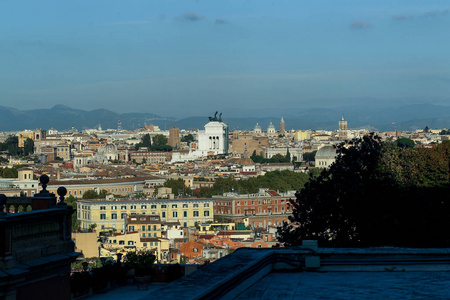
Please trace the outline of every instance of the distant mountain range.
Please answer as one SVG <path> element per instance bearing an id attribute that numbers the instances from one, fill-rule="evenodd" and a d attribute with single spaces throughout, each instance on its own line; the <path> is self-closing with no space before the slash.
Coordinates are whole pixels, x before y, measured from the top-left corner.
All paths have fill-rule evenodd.
<path id="1" fill-rule="evenodd" d="M 99 124 L 105 129 L 117 129 L 119 119 L 122 124 L 122 129 L 132 130 L 146 125 L 158 125 L 162 130 L 167 129 L 172 125 L 183 129 L 202 128 L 208 121 L 208 116 L 196 117 L 189 117 L 181 119 L 160 116 L 150 113 L 124 113 L 120 114 L 106 109 L 99 109 L 88 111 L 73 108 L 63 105 L 57 105 L 49 109 L 20 110 L 9 107 L 0 106 L 0 131 L 14 131 L 39 128 L 47 130 L 53 128 L 60 130 L 65 130 L 74 127 L 79 130 L 91 128 L 97 128 Z M 450 128 L 450 106 L 426 104 L 414 104 L 412 105 L 395 106 L 383 108 L 366 108 L 361 105 L 342 108 L 315 108 L 307 109 L 297 112 L 293 111 L 291 116 L 284 116 L 287 129 L 317 129 L 332 130 L 337 129 L 339 120 L 344 112 L 349 128 L 365 128 L 384 131 L 397 129 L 404 130 L 422 129 L 426 126 L 430 128 Z M 223 119 L 225 123 L 229 124 L 231 130 L 240 129 L 253 129 L 258 122 L 264 131 L 271 121 L 278 129 L 281 116 L 259 118 L 253 117 L 229 117 L 224 114 Z"/>

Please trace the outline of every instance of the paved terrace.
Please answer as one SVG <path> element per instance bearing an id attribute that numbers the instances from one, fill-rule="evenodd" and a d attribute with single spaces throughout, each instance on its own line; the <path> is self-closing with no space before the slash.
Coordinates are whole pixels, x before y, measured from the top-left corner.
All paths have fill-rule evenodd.
<path id="1" fill-rule="evenodd" d="M 198 271 L 148 294 L 141 299 L 152 299 L 156 294 L 159 299 L 277 299 L 293 298 L 308 299 L 333 297 L 342 292 L 341 298 L 357 298 L 386 285 L 386 292 L 372 298 L 386 297 L 390 294 L 399 296 L 406 295 L 404 299 L 422 295 L 427 295 L 439 299 L 444 295 L 450 295 L 450 249 L 412 249 L 392 248 L 342 249 L 318 249 L 312 246 L 310 250 L 306 247 L 261 249 L 242 248 L 227 256 L 209 265 L 202 267 Z M 410 289 L 418 278 L 423 278 L 415 289 L 408 295 L 405 291 Z M 315 286 L 317 294 L 307 294 L 309 285 Z M 436 292 L 430 294 L 431 289 Z"/>

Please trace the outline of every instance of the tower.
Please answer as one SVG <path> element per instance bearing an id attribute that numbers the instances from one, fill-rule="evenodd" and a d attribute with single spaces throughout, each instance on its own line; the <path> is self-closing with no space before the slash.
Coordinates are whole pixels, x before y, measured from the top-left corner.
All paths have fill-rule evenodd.
<path id="1" fill-rule="evenodd" d="M 169 133 L 168 144 L 174 148 L 175 149 L 179 149 L 181 144 L 180 132 L 178 127 L 171 126 L 169 130 Z"/>
<path id="2" fill-rule="evenodd" d="M 339 122 L 339 128 L 338 133 L 339 131 L 339 140 L 346 140 L 347 138 L 347 134 L 348 126 L 347 122 L 344 118 L 344 116 L 342 116 L 342 118 Z"/>
<path id="3" fill-rule="evenodd" d="M 285 124 L 284 119 L 285 118 L 281 117 L 280 126 L 280 134 L 285 134 Z"/>
<path id="4" fill-rule="evenodd" d="M 122 127 L 122 124 L 120 120 L 118 122 L 118 131 L 121 131 L 122 129 L 121 125 Z"/>

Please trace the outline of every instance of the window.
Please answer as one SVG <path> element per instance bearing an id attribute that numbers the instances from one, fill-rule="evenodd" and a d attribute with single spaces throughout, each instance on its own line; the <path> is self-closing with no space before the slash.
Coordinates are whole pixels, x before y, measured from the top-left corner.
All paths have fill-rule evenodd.
<path id="1" fill-rule="evenodd" d="M 129 230 L 130 232 L 134 232 L 134 226 L 129 226 Z"/>
<path id="2" fill-rule="evenodd" d="M 147 229 L 148 227 L 148 229 L 146 230 L 151 231 L 151 225 L 148 225 Z"/>
<path id="3" fill-rule="evenodd" d="M 209 211 L 204 211 L 204 215 L 205 217 L 209 217 Z"/>
<path id="4" fill-rule="evenodd" d="M 126 219 L 126 213 L 121 213 L 121 219 Z"/>
<path id="5" fill-rule="evenodd" d="M 166 212 L 162 212 L 161 216 L 162 218 L 166 218 Z"/>
<path id="6" fill-rule="evenodd" d="M 105 220 L 106 218 L 106 214 L 100 214 L 100 219 Z"/>
<path id="7" fill-rule="evenodd" d="M 117 210 L 117 206 L 111 206 L 111 210 Z"/>
<path id="8" fill-rule="evenodd" d="M 156 209 L 158 207 L 155 205 L 151 205 L 151 209 Z"/>
<path id="9" fill-rule="evenodd" d="M 198 211 L 194 211 L 193 214 L 194 217 L 198 217 L 199 216 L 199 212 Z"/>
<path id="10" fill-rule="evenodd" d="M 153 236 L 156 237 L 157 237 L 157 233 L 154 233 Z"/>
<path id="11" fill-rule="evenodd" d="M 153 230 L 156 231 L 157 230 L 157 226 L 155 225 L 153 225 Z"/>
<path id="12" fill-rule="evenodd" d="M 188 204 L 183 204 L 183 208 L 188 208 Z"/>
<path id="13" fill-rule="evenodd" d="M 173 203 L 172 208 L 177 208 L 177 206 L 178 205 L 174 204 Z"/>
<path id="14" fill-rule="evenodd" d="M 136 209 L 136 205 L 131 205 L 130 209 Z"/>
<path id="15" fill-rule="evenodd" d="M 119 245 L 125 245 L 125 241 L 121 240 L 119 241 Z"/>
<path id="16" fill-rule="evenodd" d="M 147 205 L 141 205 L 141 209 L 146 209 L 147 207 Z"/>
<path id="17" fill-rule="evenodd" d="M 188 212 L 186 211 L 183 212 L 183 217 L 186 218 L 187 218 L 187 216 Z"/>
<path id="18" fill-rule="evenodd" d="M 128 245 L 134 245 L 134 242 L 132 241 L 128 241 Z"/>
<path id="19" fill-rule="evenodd" d="M 161 205 L 161 208 L 167 208 L 167 206 L 165 205 Z"/>
<path id="20" fill-rule="evenodd" d="M 117 213 L 112 213 L 111 215 L 111 219 L 115 220 L 116 218 L 117 220 Z"/>
<path id="21" fill-rule="evenodd" d="M 194 204 L 193 206 L 194 208 L 198 208 L 200 206 L 198 204 Z"/>
<path id="22" fill-rule="evenodd" d="M 145 225 L 142 225 L 142 231 L 145 231 Z"/>
<path id="23" fill-rule="evenodd" d="M 193 248 L 193 252 L 198 252 L 198 248 Z"/>
<path id="24" fill-rule="evenodd" d="M 176 218 L 177 216 L 177 212 L 175 210 L 173 213 L 173 218 Z"/>
<path id="25" fill-rule="evenodd" d="M 145 237 L 146 236 L 145 233 L 142 233 L 142 237 Z"/>
<path id="26" fill-rule="evenodd" d="M 121 209 L 127 209 L 127 208 L 126 204 L 125 206 L 121 206 Z"/>
<path id="27" fill-rule="evenodd" d="M 183 227 L 187 227 L 187 222 L 184 222 L 183 225 Z M 180 235 L 183 235 L 183 232 L 180 232 Z"/>
<path id="28" fill-rule="evenodd" d="M 100 210 L 106 210 L 106 207 L 104 206 L 100 206 Z"/>

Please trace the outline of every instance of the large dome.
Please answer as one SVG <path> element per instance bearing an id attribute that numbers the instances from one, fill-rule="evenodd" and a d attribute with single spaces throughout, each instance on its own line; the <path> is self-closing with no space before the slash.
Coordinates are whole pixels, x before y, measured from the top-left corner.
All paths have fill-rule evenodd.
<path id="1" fill-rule="evenodd" d="M 100 148 L 98 152 L 101 153 L 116 153 L 117 151 L 117 147 L 113 144 L 109 143 L 104 146 Z"/>
<path id="2" fill-rule="evenodd" d="M 336 152 L 336 148 L 333 146 L 324 146 L 318 150 L 315 157 L 318 158 L 332 158 L 336 157 L 337 153 Z"/>

